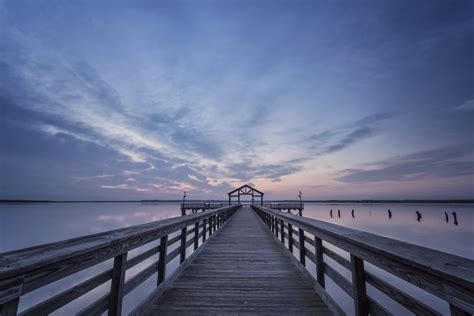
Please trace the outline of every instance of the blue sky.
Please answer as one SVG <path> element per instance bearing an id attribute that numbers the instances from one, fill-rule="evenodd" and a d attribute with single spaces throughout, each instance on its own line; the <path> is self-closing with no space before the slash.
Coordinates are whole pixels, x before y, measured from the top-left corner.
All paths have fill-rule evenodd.
<path id="1" fill-rule="evenodd" d="M 307 199 L 474 198 L 474 41 L 473 1 L 268 1 L 52 1 L 0 0 L 0 198 L 37 199 L 124 199 L 179 198 L 186 189 L 189 198 L 225 198 L 227 190 L 245 183 L 254 184 L 271 198 L 295 198 L 299 189 Z"/>

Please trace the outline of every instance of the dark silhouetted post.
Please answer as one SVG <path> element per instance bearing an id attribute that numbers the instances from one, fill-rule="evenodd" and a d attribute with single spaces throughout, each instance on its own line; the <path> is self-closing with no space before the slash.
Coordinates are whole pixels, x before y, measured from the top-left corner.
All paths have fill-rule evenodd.
<path id="1" fill-rule="evenodd" d="M 355 311 L 357 316 L 368 316 L 368 302 L 366 290 L 364 265 L 363 260 L 351 254 L 352 279 L 354 297 Z"/>
<path id="2" fill-rule="evenodd" d="M 299 236 L 299 240 L 300 262 L 305 266 L 306 266 L 305 261 L 306 254 L 305 241 L 304 237 L 305 237 L 303 229 L 299 228 L 299 233 L 298 231 Z"/>
<path id="3" fill-rule="evenodd" d="M 124 290 L 125 274 L 127 257 L 127 253 L 114 257 L 114 262 L 113 267 L 111 283 L 111 290 L 109 300 L 109 315 L 121 315 L 123 299 Z"/>
<path id="4" fill-rule="evenodd" d="M 160 239 L 159 253 L 158 268 L 158 280 L 157 284 L 159 285 L 164 281 L 166 272 L 166 260 L 167 250 L 168 236 L 165 236 Z"/>

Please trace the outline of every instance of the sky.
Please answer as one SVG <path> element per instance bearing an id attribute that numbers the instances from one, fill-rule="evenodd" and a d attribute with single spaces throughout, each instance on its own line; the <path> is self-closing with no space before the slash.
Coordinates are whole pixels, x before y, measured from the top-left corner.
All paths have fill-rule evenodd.
<path id="1" fill-rule="evenodd" d="M 186 190 L 188 199 L 225 199 L 229 190 L 247 183 L 256 186 L 270 199 L 297 199 L 298 190 L 303 192 L 303 199 L 458 199 L 474 197 L 474 3 L 469 0 L 293 1 L 249 0 L 235 1 L 111 1 L 0 0 L 0 199 L 95 200 L 160 199 L 180 199 Z"/>

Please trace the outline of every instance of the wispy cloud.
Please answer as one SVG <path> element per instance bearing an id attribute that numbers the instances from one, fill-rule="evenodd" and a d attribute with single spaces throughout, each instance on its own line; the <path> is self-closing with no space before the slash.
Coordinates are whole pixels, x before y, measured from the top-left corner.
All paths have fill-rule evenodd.
<path id="1" fill-rule="evenodd" d="M 328 154 L 340 151 L 365 139 L 376 135 L 380 130 L 379 123 L 385 120 L 391 119 L 394 115 L 393 113 L 376 113 L 345 125 L 328 130 L 325 130 L 307 137 L 306 140 L 309 144 L 314 154 L 318 156 L 321 155 Z"/>
<path id="2" fill-rule="evenodd" d="M 448 147 L 430 150 L 392 158 L 387 160 L 365 164 L 363 168 L 357 169 L 349 169 L 343 170 L 336 180 L 347 183 L 365 183 L 387 181 L 411 181 L 426 178 L 440 179 L 463 176 L 474 175 L 474 164 L 472 163 L 474 155 L 474 144 L 469 144 L 452 147 Z"/>
<path id="3" fill-rule="evenodd" d="M 455 107 L 455 110 L 458 111 L 473 111 L 474 109 L 474 99 L 470 99 L 459 105 Z"/>

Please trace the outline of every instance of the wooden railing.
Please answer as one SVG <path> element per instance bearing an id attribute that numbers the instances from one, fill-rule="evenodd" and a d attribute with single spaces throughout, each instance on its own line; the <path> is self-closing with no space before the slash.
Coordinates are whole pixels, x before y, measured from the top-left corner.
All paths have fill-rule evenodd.
<path id="1" fill-rule="evenodd" d="M 222 208 L 226 205 L 223 203 L 218 203 L 198 202 L 183 202 L 185 203 L 180 203 L 180 207 L 182 215 L 186 215 L 186 211 L 188 210 L 192 210 L 192 213 L 195 213 L 200 210 L 204 211 L 205 210 Z"/>
<path id="2" fill-rule="evenodd" d="M 198 249 L 200 237 L 204 243 L 207 234 L 212 235 L 240 206 L 229 206 L 214 210 L 111 231 L 0 254 L 0 315 L 5 316 L 18 314 L 18 307 L 21 296 L 53 282 L 113 258 L 113 267 L 42 302 L 23 311 L 20 315 L 42 315 L 49 314 L 105 283 L 111 280 L 110 292 L 83 309 L 78 315 L 101 314 L 108 310 L 110 315 L 121 315 L 123 297 L 157 272 L 158 287 L 165 279 L 167 263 L 179 256 L 181 265 L 185 260 L 187 248 L 193 245 L 194 252 Z M 158 260 L 142 270 L 137 274 L 125 281 L 125 272 L 155 254 L 159 256 Z M 129 251 L 159 239 L 159 245 L 127 259 Z M 170 252 L 167 248 L 178 242 L 180 246 Z M 177 237 L 169 238 L 171 233 L 181 231 Z M 187 228 L 193 226 L 192 230 Z"/>
<path id="3" fill-rule="evenodd" d="M 440 312 L 363 268 L 365 261 L 416 286 L 436 296 L 449 303 L 451 315 L 471 315 L 474 311 L 474 261 L 469 259 L 356 230 L 316 220 L 285 213 L 259 206 L 253 205 L 253 209 L 262 219 L 274 234 L 283 244 L 287 244 L 288 249 L 293 255 L 293 248 L 299 249 L 299 264 L 306 267 L 306 259 L 312 260 L 316 267 L 314 282 L 315 289 L 335 314 L 345 314 L 325 290 L 325 281 L 328 277 L 353 299 L 356 315 L 392 315 L 390 311 L 367 294 L 366 284 L 369 284 L 417 315 L 440 315 Z M 352 282 L 344 277 L 324 260 L 325 255 L 352 273 Z M 323 245 L 323 241 L 349 253 L 350 261 Z"/>
<path id="4" fill-rule="evenodd" d="M 292 203 L 267 203 L 262 206 L 270 208 L 275 209 L 304 209 L 304 203 L 294 202 Z"/>

